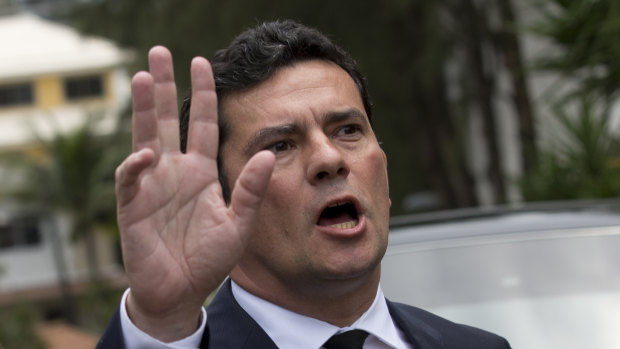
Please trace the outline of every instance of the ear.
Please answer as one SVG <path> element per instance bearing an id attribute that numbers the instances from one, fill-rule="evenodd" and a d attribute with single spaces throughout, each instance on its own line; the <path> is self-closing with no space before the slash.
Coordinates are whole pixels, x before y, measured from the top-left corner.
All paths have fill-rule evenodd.
<path id="1" fill-rule="evenodd" d="M 385 170 L 386 172 L 386 178 L 388 174 L 388 163 L 387 156 L 384 150 L 382 148 L 381 150 L 381 154 L 383 158 Z"/>
<path id="2" fill-rule="evenodd" d="M 388 181 L 387 185 L 389 190 L 389 181 L 388 164 L 387 155 L 383 149 L 381 149 L 382 156 L 384 161 L 385 171 L 386 172 L 385 174 L 386 180 Z M 391 208 L 392 204 L 391 198 L 389 198 L 389 199 L 389 205 Z"/>

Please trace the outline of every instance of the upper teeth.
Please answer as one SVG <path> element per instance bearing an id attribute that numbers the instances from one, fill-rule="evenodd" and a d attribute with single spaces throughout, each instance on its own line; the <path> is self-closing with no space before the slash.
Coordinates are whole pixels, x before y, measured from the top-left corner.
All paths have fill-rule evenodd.
<path id="1" fill-rule="evenodd" d="M 341 229 L 351 229 L 355 227 L 359 221 L 356 219 L 351 221 L 335 224 L 334 224 L 330 226 L 336 228 Z"/>
<path id="2" fill-rule="evenodd" d="M 343 206 L 348 204 L 348 202 L 339 202 L 328 206 L 328 208 L 332 208 L 340 206 Z"/>

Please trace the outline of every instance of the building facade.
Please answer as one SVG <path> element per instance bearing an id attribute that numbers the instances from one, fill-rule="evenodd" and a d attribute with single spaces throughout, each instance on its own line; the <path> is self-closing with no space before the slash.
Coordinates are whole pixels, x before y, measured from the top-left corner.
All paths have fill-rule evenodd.
<path id="1" fill-rule="evenodd" d="M 59 132 L 71 131 L 83 125 L 90 116 L 97 114 L 97 130 L 105 133 L 114 130 L 120 112 L 129 102 L 130 80 L 125 68 L 132 55 L 106 40 L 84 36 L 73 28 L 43 19 L 28 13 L 16 13 L 0 16 L 0 93 L 0 154 L 8 154 L 19 151 L 37 152 L 43 141 L 50 139 Z M 42 215 L 5 195 L 20 179 L 20 174 L 6 167 L 0 167 L 0 266 L 0 304 L 3 299 L 9 301 L 21 295 L 50 296 L 56 293 L 60 272 L 76 285 L 87 278 L 86 249 L 81 241 L 72 241 L 69 235 L 70 218 L 56 213 Z M 121 270 L 112 241 L 103 234 L 96 234 L 99 264 L 105 277 L 119 275 Z"/>

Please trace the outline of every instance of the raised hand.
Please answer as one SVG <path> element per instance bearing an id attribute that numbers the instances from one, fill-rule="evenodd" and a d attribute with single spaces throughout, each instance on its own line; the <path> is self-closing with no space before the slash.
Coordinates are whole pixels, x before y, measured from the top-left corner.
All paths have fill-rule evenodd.
<path id="1" fill-rule="evenodd" d="M 126 307 L 132 320 L 142 330 L 163 341 L 172 341 L 186 336 L 196 330 L 201 305 L 208 294 L 218 286 L 241 257 L 273 168 L 274 158 L 270 152 L 259 152 L 247 163 L 234 187 L 230 206 L 226 206 L 219 183 L 216 158 L 218 150 L 217 101 L 210 64 L 203 58 L 194 58 L 191 65 L 192 97 L 187 151 L 184 155 L 179 149 L 179 128 L 174 77 L 170 52 L 165 47 L 154 47 L 149 53 L 149 72 L 138 72 L 132 81 L 133 117 L 133 151 L 116 170 L 117 211 L 125 266 L 131 289 Z"/>

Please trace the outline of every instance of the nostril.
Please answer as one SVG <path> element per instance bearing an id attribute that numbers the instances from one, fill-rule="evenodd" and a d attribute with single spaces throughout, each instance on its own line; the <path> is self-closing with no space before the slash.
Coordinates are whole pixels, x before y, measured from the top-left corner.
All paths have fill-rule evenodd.
<path id="1" fill-rule="evenodd" d="M 322 179 L 328 176 L 329 174 L 327 172 L 323 171 L 324 172 L 319 172 L 317 175 L 317 179 Z"/>
<path id="2" fill-rule="evenodd" d="M 319 172 L 316 176 L 317 179 L 320 180 L 334 176 L 346 176 L 348 173 L 348 169 L 347 169 L 343 167 L 337 170 L 334 174 L 329 171 L 323 171 Z"/>

